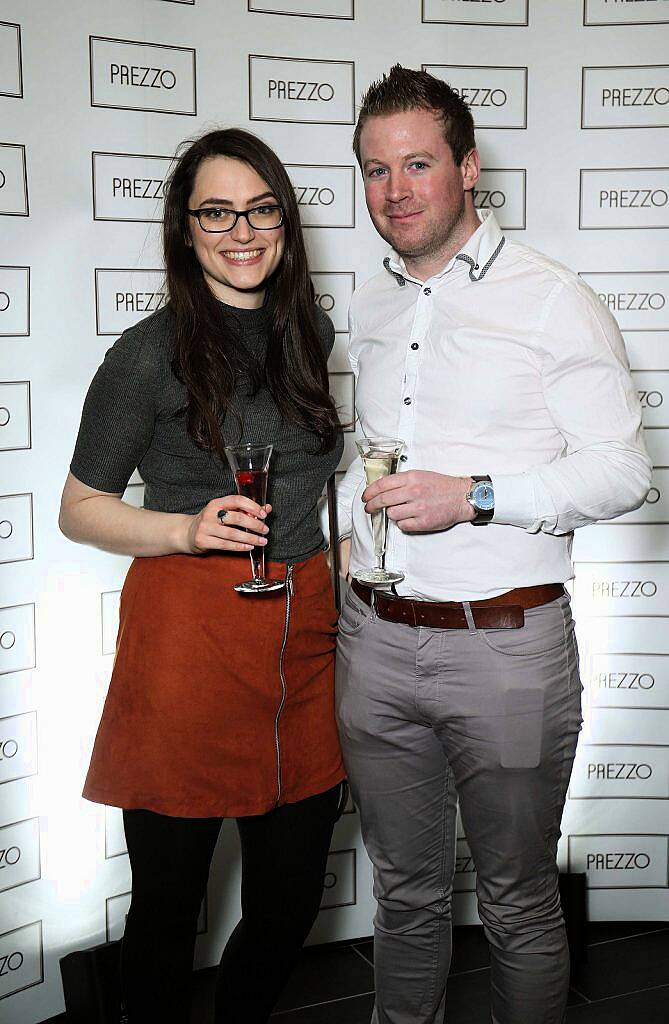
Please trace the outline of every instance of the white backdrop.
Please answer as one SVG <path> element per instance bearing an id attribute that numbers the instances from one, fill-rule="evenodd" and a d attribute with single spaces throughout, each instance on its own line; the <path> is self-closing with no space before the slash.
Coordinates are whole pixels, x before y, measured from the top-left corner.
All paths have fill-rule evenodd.
<path id="1" fill-rule="evenodd" d="M 669 224 L 669 171 L 666 145 L 669 103 L 669 0 L 215 0 L 0 0 L 0 909 L 0 1011 L 8 1024 L 42 1021 L 63 1009 L 57 957 L 121 933 L 131 884 L 118 813 L 83 802 L 79 793 L 111 668 L 118 599 L 128 560 L 71 545 L 56 530 L 58 503 L 88 382 L 114 336 L 164 302 L 158 244 L 162 182 L 178 141 L 218 125 L 248 126 L 268 141 L 288 165 L 300 202 L 317 293 L 339 332 L 331 366 L 333 388 L 345 409 L 355 400 L 345 352 L 346 306 L 353 286 L 375 272 L 385 248 L 369 224 L 350 146 L 356 101 L 369 82 L 396 61 L 444 76 L 472 103 L 484 169 L 477 202 L 494 207 L 504 229 L 581 272 L 619 317 L 642 399 L 655 470 L 654 489 L 644 507 L 616 524 L 590 527 L 576 537 L 576 609 L 586 688 L 586 724 L 571 787 L 560 854 L 562 866 L 588 872 L 590 915 L 596 919 L 666 919 L 668 915 L 669 677 L 669 276 L 663 260 Z M 371 929 L 370 873 L 352 808 L 337 827 L 320 916 L 311 941 L 366 935 Z M 198 965 L 213 963 L 238 911 L 235 827 L 225 827 L 212 873 L 197 951 Z M 459 838 L 456 919 L 475 921 L 473 866 L 463 837 Z M 141 504 L 142 481 L 134 479 L 127 498 Z M 352 458 L 351 433 L 343 466 Z"/>

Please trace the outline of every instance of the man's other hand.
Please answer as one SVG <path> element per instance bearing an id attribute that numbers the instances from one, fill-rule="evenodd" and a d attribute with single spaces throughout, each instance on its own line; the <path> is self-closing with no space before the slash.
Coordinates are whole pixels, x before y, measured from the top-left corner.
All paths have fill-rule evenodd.
<path id="1" fill-rule="evenodd" d="M 387 507 L 389 519 L 395 522 L 403 532 L 429 532 L 445 530 L 460 522 L 472 521 L 475 511 L 465 498 L 472 484 L 471 477 L 456 477 L 428 471 L 414 470 L 386 476 L 367 487 L 362 496 L 367 514 Z"/>

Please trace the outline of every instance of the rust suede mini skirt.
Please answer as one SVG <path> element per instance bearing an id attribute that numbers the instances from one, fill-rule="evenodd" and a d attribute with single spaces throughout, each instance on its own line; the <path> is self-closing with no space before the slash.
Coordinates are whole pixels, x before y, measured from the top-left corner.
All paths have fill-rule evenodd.
<path id="1" fill-rule="evenodd" d="M 327 566 L 322 554 L 288 567 L 282 563 L 267 562 L 267 575 L 289 578 L 286 589 L 263 595 L 238 595 L 232 586 L 251 577 L 249 556 L 212 553 L 203 557 L 180 555 L 138 558 L 131 565 L 121 594 L 119 631 L 113 673 L 83 793 L 91 801 L 127 808 L 142 808 L 177 817 L 234 817 L 263 814 L 278 806 L 324 792 L 344 778 L 344 772 L 334 718 L 334 656 L 337 618 Z"/>

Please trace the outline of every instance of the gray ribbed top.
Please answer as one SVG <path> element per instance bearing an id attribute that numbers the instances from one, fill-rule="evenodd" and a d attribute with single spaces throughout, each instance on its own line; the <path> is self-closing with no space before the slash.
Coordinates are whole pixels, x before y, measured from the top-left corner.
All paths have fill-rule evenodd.
<path id="1" fill-rule="evenodd" d="M 72 475 L 95 490 L 122 494 L 136 466 L 145 484 L 145 509 L 195 514 L 212 499 L 236 492 L 232 471 L 217 456 L 200 450 L 187 433 L 185 416 L 178 413 L 186 405 L 186 390 L 171 370 L 173 313 L 166 307 L 126 331 L 108 351 L 89 388 L 71 466 Z M 226 416 L 221 428 L 225 443 L 274 443 L 267 498 L 274 508 L 268 520 L 267 558 L 282 561 L 299 561 L 323 549 L 324 543 L 317 516 L 317 502 L 327 479 L 340 462 L 343 445 L 341 433 L 333 452 L 318 454 L 318 436 L 283 419 L 269 391 L 263 386 L 253 397 L 247 376 L 240 375 L 235 401 L 244 423 L 240 440 L 238 423 L 232 414 Z M 222 305 L 224 319 L 230 322 L 250 354 L 263 364 L 269 339 L 271 309 L 246 310 Z M 326 314 L 317 309 L 319 333 L 328 356 L 334 343 L 334 327 Z"/>

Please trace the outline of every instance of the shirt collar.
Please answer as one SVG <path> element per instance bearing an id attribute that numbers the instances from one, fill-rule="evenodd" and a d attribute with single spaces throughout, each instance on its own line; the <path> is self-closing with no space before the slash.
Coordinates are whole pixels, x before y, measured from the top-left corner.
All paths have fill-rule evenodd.
<path id="1" fill-rule="evenodd" d="M 475 282 L 485 275 L 504 245 L 505 238 L 492 210 L 476 210 L 480 225 L 469 238 L 458 253 L 451 259 L 443 269 L 433 276 L 431 280 L 440 280 L 456 266 L 458 261 L 468 264 L 470 268 L 469 273 L 470 280 Z M 401 287 L 408 281 L 424 285 L 408 273 L 403 258 L 391 249 L 383 261 L 385 269 L 393 275 Z"/>

